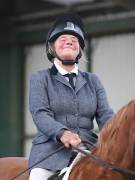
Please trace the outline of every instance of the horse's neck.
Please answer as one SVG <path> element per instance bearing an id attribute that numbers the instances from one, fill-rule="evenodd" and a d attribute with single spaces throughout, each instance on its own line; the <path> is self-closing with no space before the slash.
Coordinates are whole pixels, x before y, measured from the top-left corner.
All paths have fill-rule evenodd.
<path id="1" fill-rule="evenodd" d="M 98 145 L 98 147 L 95 153 L 100 157 L 102 157 L 104 160 L 114 164 L 117 165 L 125 167 L 130 167 L 134 162 L 134 168 L 135 166 L 135 151 L 133 151 L 133 147 L 135 139 L 134 137 L 135 127 L 135 102 L 132 102 L 134 103 L 129 105 L 131 106 L 126 106 L 113 118 L 111 122 L 108 123 L 106 129 L 103 130 L 103 133 L 101 130 L 101 136 Z"/>
<path id="2" fill-rule="evenodd" d="M 95 152 L 96 155 L 100 157 L 105 161 L 109 162 L 116 165 L 120 165 L 121 163 L 125 161 L 126 162 L 127 162 L 126 159 L 128 159 L 129 156 L 128 155 L 126 149 L 127 149 L 127 145 L 126 144 L 122 144 L 122 142 L 117 144 L 115 143 L 117 142 L 113 142 L 111 141 L 109 142 L 104 144 L 102 147 L 98 148 L 97 149 Z"/>

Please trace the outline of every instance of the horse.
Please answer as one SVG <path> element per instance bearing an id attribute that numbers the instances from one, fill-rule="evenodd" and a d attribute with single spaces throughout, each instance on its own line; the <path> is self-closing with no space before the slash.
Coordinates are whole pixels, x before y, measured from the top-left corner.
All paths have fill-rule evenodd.
<path id="1" fill-rule="evenodd" d="M 69 176 L 69 180 L 127 180 L 131 180 L 135 179 L 135 100 L 133 100 L 119 110 L 117 114 L 113 118 L 107 122 L 101 130 L 99 134 L 99 138 L 98 142 L 96 146 L 88 156 L 82 157 L 72 169 Z M 6 157 L 4 158 L 0 158 L 0 176 L 2 180 L 10 180 L 14 178 L 18 173 L 25 171 L 28 167 L 28 160 L 24 158 L 10 157 Z M 17 177 L 16 180 L 28 180 L 28 172 L 22 175 Z M 94 159 L 91 157 L 97 157 Z"/>
<path id="2" fill-rule="evenodd" d="M 4 157 L 0 158 L 0 179 L 3 180 L 10 180 L 16 176 L 21 172 L 26 170 L 28 167 L 28 160 L 26 158 L 22 157 Z M 28 171 L 25 172 L 25 173 L 20 176 L 17 176 L 19 177 L 15 179 L 19 180 L 28 180 L 29 176 Z"/>
<path id="3" fill-rule="evenodd" d="M 93 150 L 92 155 L 99 158 L 104 162 L 107 162 L 116 167 L 116 170 L 120 168 L 122 168 L 121 172 L 117 171 L 112 171 L 114 170 L 111 168 L 104 167 L 102 164 L 92 160 L 90 156 L 87 156 L 81 159 L 73 168 L 69 177 L 69 180 L 85 180 L 83 179 L 90 180 L 131 180 L 135 179 L 135 99 L 121 109 L 118 112 L 110 121 L 108 121 L 100 132 L 99 139 L 96 148 Z M 127 170 L 132 170 L 129 172 L 125 171 Z"/>

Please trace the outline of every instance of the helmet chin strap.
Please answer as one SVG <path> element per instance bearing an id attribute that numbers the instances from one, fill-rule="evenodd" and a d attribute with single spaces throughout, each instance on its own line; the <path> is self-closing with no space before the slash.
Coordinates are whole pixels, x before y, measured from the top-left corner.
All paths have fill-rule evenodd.
<path id="1" fill-rule="evenodd" d="M 72 60 L 70 60 L 66 59 L 68 60 L 63 60 L 57 56 L 57 58 L 61 61 L 63 65 L 75 65 L 73 64 L 78 63 L 78 59 Z"/>
<path id="2" fill-rule="evenodd" d="M 68 65 L 66 66 L 71 65 L 75 65 L 73 64 L 78 63 L 78 55 L 75 60 L 67 60 L 69 59 L 64 60 L 62 59 L 55 53 L 56 58 L 60 60 L 61 61 L 63 65 Z"/>

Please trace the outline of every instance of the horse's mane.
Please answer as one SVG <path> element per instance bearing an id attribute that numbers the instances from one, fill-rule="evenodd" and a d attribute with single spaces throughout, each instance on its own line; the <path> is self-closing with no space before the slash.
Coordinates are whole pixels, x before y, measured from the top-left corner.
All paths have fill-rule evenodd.
<path id="1" fill-rule="evenodd" d="M 107 155 L 107 151 L 110 151 L 113 150 L 108 148 L 109 146 L 113 148 L 113 144 L 114 146 L 116 143 L 116 139 L 118 139 L 117 135 L 118 133 L 120 137 L 120 131 L 124 131 L 123 132 L 123 135 L 127 128 L 128 131 L 129 131 L 127 126 L 132 126 L 132 121 L 135 122 L 135 100 L 133 100 L 130 102 L 121 109 L 119 110 L 117 114 L 116 114 L 109 120 L 108 121 L 104 126 L 100 132 L 99 141 L 97 147 L 98 145 L 98 152 L 105 154 L 106 153 Z M 121 140 L 124 141 L 124 137 L 125 139 L 127 135 L 125 132 L 125 136 L 122 137 Z M 126 132 L 128 133 L 130 132 Z M 123 130 L 122 129 L 123 127 Z M 122 132 L 121 133 L 122 135 Z M 102 152 L 103 151 L 105 152 Z"/>

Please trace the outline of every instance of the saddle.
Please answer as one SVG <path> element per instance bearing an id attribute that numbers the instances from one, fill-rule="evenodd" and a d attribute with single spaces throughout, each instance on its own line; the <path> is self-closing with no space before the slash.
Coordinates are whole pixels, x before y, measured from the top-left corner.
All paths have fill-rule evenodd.
<path id="1" fill-rule="evenodd" d="M 61 173 L 61 170 L 58 171 L 49 177 L 48 180 L 62 180 L 66 172 L 67 171 L 65 171 Z M 69 162 L 68 167 L 69 167 L 77 155 L 77 152 L 73 152 L 72 156 Z"/>
<path id="2" fill-rule="evenodd" d="M 64 173 L 60 175 L 60 171 L 57 172 L 48 178 L 48 180 L 62 180 L 65 174 L 66 173 Z"/>

